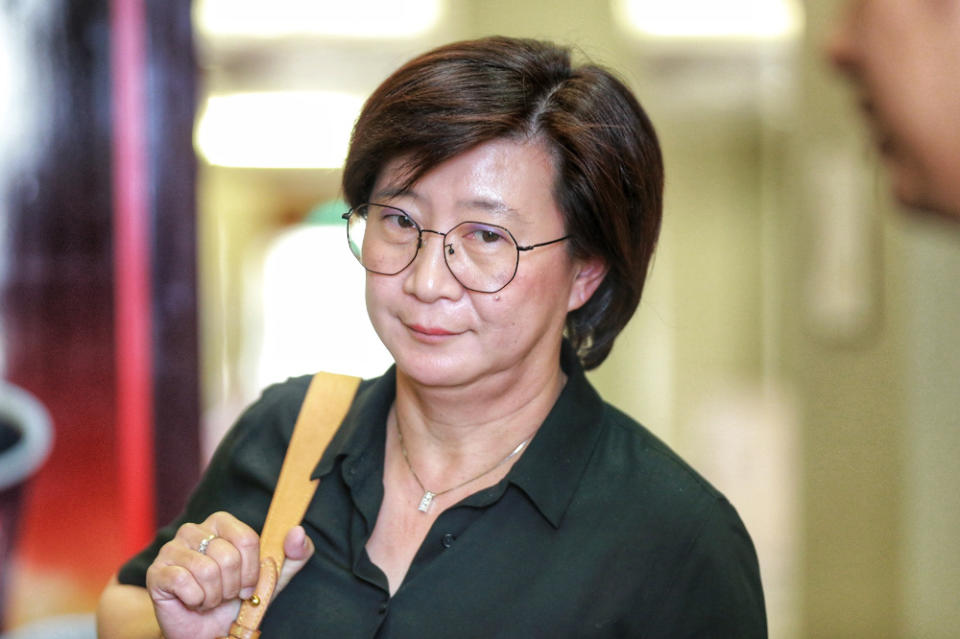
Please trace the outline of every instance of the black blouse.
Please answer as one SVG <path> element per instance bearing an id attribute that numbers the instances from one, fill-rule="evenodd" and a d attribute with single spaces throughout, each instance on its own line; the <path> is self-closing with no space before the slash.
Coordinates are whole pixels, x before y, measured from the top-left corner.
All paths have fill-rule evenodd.
<path id="1" fill-rule="evenodd" d="M 273 601 L 261 627 L 265 639 L 293 637 L 466 638 L 702 637 L 747 639 L 767 637 L 764 603 L 756 555 L 747 531 L 730 503 L 655 436 L 598 397 L 566 343 L 561 361 L 569 379 L 555 406 L 523 455 L 500 483 L 470 496 L 438 516 L 393 598 L 385 576 L 371 561 L 364 550 L 381 504 L 386 416 L 395 394 L 395 370 L 363 384 L 347 417 L 314 473 L 323 479 L 303 522 L 318 551 L 309 563 Z M 268 388 L 225 437 L 182 516 L 159 532 L 152 544 L 120 569 L 120 583 L 144 586 L 146 570 L 161 547 L 184 521 L 199 522 L 216 510 L 226 510 L 260 531 L 309 376 Z"/>

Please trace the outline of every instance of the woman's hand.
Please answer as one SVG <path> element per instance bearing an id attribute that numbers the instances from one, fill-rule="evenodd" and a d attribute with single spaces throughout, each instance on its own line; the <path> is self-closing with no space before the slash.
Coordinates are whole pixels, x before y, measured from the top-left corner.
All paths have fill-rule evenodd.
<path id="1" fill-rule="evenodd" d="M 242 599 L 251 596 L 259 575 L 259 535 L 251 528 L 227 512 L 216 512 L 199 524 L 183 524 L 173 539 L 163 546 L 146 575 L 146 586 L 165 639 L 203 639 L 225 636 L 238 612 Z M 278 593 L 306 563 L 314 552 L 314 547 L 301 526 L 296 526 L 287 534 L 284 544 L 286 558 L 277 586 Z"/>

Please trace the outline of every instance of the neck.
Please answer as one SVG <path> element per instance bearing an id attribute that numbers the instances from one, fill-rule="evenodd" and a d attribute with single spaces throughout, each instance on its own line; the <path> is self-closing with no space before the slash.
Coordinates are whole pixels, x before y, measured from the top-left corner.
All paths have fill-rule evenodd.
<path id="1" fill-rule="evenodd" d="M 442 490 L 492 467 L 505 458 L 521 443 L 531 439 L 552 408 L 566 381 L 564 373 L 558 366 L 523 383 L 513 380 L 497 383 L 488 381 L 486 389 L 447 389 L 423 388 L 398 370 L 396 401 L 390 417 L 390 427 L 400 431 L 410 461 L 425 486 L 433 491 Z M 515 459 L 511 458 L 499 468 L 504 474 Z"/>

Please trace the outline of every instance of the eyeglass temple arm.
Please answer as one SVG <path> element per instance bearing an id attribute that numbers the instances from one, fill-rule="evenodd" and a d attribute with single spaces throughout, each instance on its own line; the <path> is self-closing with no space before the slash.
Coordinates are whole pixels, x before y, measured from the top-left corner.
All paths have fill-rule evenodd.
<path id="1" fill-rule="evenodd" d="M 529 251 L 535 248 L 553 244 L 569 239 L 571 237 L 568 235 L 552 240 L 527 246 L 517 246 L 518 251 Z"/>

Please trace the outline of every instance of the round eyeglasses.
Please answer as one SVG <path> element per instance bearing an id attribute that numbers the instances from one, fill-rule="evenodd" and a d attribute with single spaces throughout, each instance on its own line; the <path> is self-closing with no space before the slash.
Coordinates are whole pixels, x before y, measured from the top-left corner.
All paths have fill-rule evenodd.
<path id="1" fill-rule="evenodd" d="M 446 232 L 424 229 L 404 211 L 395 207 L 373 203 L 365 203 L 353 208 L 342 216 L 347 222 L 347 238 L 352 253 L 367 271 L 384 275 L 396 275 L 412 264 L 423 244 L 423 234 L 430 233 L 442 236 L 444 244 L 442 252 L 446 265 L 456 280 L 466 289 L 482 293 L 497 293 L 513 280 L 517 271 L 520 253 L 566 240 L 569 236 L 527 246 L 521 246 L 506 228 L 496 225 L 471 221 L 461 222 Z"/>

